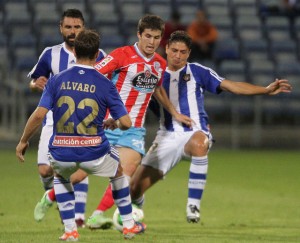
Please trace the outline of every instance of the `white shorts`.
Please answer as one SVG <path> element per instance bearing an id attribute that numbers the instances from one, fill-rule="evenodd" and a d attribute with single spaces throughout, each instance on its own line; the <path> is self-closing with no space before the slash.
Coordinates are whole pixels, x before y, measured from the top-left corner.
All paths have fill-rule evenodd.
<path id="1" fill-rule="evenodd" d="M 113 177 L 116 175 L 119 163 L 119 161 L 114 157 L 109 154 L 106 154 L 106 155 L 95 160 L 83 162 L 68 162 L 58 161 L 53 158 L 50 153 L 48 155 L 50 163 L 54 171 L 66 179 L 70 178 L 71 175 L 79 169 L 81 169 L 87 173 L 93 175 L 105 177 Z"/>
<path id="2" fill-rule="evenodd" d="M 180 160 L 184 157 L 190 157 L 184 153 L 184 147 L 187 142 L 196 131 L 184 132 L 173 132 L 163 131 L 159 130 L 157 134 L 153 143 L 146 155 L 142 160 L 141 164 L 149 166 L 162 171 L 165 176 L 171 169 L 177 165 Z M 210 133 L 207 135 L 209 139 L 210 147 L 212 143 L 212 137 Z"/>
<path id="3" fill-rule="evenodd" d="M 50 163 L 48 159 L 48 150 L 49 141 L 52 135 L 53 131 L 53 125 L 44 125 L 41 132 L 38 148 L 38 152 L 37 161 L 38 165 L 45 164 L 50 166 Z"/>

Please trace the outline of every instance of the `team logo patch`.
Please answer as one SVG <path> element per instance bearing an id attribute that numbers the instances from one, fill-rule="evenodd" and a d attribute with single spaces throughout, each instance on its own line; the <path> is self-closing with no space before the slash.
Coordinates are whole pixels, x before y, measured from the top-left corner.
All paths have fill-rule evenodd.
<path id="1" fill-rule="evenodd" d="M 151 72 L 148 70 L 145 71 L 145 76 L 146 78 L 150 78 L 151 76 Z"/>
<path id="2" fill-rule="evenodd" d="M 154 65 L 154 70 L 155 68 L 156 72 L 159 72 L 160 70 L 160 63 L 156 61 L 155 61 L 153 65 Z"/>
<path id="3" fill-rule="evenodd" d="M 97 69 L 100 69 L 105 66 L 112 60 L 113 60 L 113 57 L 109 55 L 108 56 L 104 58 L 101 62 L 95 65 L 96 70 Z"/>
<path id="4" fill-rule="evenodd" d="M 183 76 L 183 80 L 187 82 L 190 81 L 190 74 L 184 74 Z"/>
<path id="5" fill-rule="evenodd" d="M 141 72 L 139 73 L 133 78 L 132 83 L 135 89 L 140 90 L 138 91 L 150 92 L 155 88 L 158 82 L 158 77 L 153 74 L 148 70 L 144 71 L 146 72 Z"/>

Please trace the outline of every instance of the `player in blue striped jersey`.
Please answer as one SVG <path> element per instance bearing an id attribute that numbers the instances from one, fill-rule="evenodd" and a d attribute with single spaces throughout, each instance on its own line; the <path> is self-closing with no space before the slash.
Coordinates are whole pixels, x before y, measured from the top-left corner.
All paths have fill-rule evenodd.
<path id="1" fill-rule="evenodd" d="M 166 51 L 168 64 L 164 77 L 163 85 L 167 93 L 170 100 L 178 112 L 188 116 L 193 119 L 194 123 L 189 126 L 179 123 L 171 117 L 167 111 L 163 109 L 163 115 L 160 120 L 160 126 L 155 139 L 147 154 L 143 159 L 141 165 L 136 171 L 130 183 L 132 199 L 135 203 L 141 207 L 144 201 L 143 195 L 147 189 L 161 179 L 184 157 L 190 157 L 191 161 L 189 174 L 187 211 L 187 221 L 197 223 L 200 219 L 200 204 L 203 191 L 205 186 L 208 166 L 208 152 L 212 142 L 212 136 L 209 129 L 208 116 L 204 107 L 204 96 L 205 90 L 218 95 L 221 91 L 227 91 L 235 94 L 246 95 L 256 95 L 260 94 L 273 95 L 283 92 L 291 92 L 291 87 L 287 80 L 276 80 L 266 87 L 254 85 L 244 82 L 235 82 L 221 77 L 211 69 L 197 63 L 187 63 L 191 48 L 191 38 L 183 31 L 175 31 L 171 36 L 166 47 Z"/>
<path id="2" fill-rule="evenodd" d="M 54 75 L 73 66 L 76 61 L 73 51 L 75 37 L 84 29 L 84 18 L 81 12 L 76 9 L 67 9 L 62 15 L 60 22 L 60 31 L 64 41 L 63 43 L 50 47 L 45 48 L 39 58 L 37 63 L 28 75 L 32 80 L 30 83 L 30 89 L 35 90 L 42 91 L 48 79 Z M 49 111 L 42 128 L 38 150 L 38 168 L 42 183 L 46 191 L 47 191 L 53 187 L 53 171 L 49 163 L 47 155 L 48 151 L 48 145 L 49 139 L 52 134 L 53 126 L 52 111 Z M 76 214 L 76 219 L 79 226 L 84 226 L 85 209 L 87 197 L 88 185 L 88 178 L 82 180 L 82 178 L 79 171 L 72 176 L 72 182 L 80 182 L 74 185 L 76 194 L 76 204 L 75 208 Z M 34 218 L 38 221 L 42 220 L 47 210 L 55 199 L 55 193 L 45 193 L 41 201 L 36 206 L 34 213 Z M 106 54 L 101 48 L 98 56 L 97 61 L 101 60 Z"/>
<path id="3" fill-rule="evenodd" d="M 119 160 L 119 154 L 116 148 L 111 147 L 104 133 L 104 128 L 119 128 L 126 131 L 132 124 L 130 118 L 117 90 L 111 81 L 94 69 L 95 61 L 99 52 L 98 48 L 100 39 L 96 32 L 89 30 L 82 30 L 75 39 L 75 54 L 77 60 L 74 66 L 52 77 L 48 80 L 37 108 L 30 117 L 25 127 L 24 132 L 16 149 L 16 154 L 20 161 L 24 163 L 24 154 L 31 136 L 37 131 L 48 111 L 53 110 L 53 133 L 49 142 L 49 160 L 54 172 L 54 185 L 57 202 L 61 217 L 65 227 L 65 232 L 59 239 L 65 241 L 77 241 L 79 237 L 75 220 L 75 193 L 70 178 L 73 173 L 79 169 L 91 174 L 110 178 L 114 200 L 121 214 L 123 225 L 123 234 L 125 239 L 129 239 L 145 230 L 145 224 L 133 221 L 131 201 L 128 181 L 124 175 Z M 111 118 L 104 121 L 107 110 L 110 110 Z"/>

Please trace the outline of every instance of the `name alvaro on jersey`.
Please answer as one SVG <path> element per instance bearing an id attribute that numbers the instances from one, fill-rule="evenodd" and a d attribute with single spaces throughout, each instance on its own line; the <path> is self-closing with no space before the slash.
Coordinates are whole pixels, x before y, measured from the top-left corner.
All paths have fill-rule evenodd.
<path id="1" fill-rule="evenodd" d="M 96 86 L 94 85 L 90 85 L 85 83 L 81 83 L 77 82 L 68 81 L 66 82 L 62 82 L 60 89 L 63 90 L 73 90 L 83 92 L 95 93 L 96 91 Z"/>

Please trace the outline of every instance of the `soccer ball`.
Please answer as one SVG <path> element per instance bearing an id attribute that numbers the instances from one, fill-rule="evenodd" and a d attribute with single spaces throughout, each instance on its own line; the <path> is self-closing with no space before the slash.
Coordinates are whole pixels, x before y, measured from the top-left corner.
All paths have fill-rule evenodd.
<path id="1" fill-rule="evenodd" d="M 144 217 L 144 213 L 142 209 L 138 208 L 136 205 L 132 204 L 132 215 L 134 220 L 139 222 L 143 221 Z M 123 226 L 122 221 L 118 208 L 117 208 L 114 213 L 113 216 L 113 223 L 116 229 L 120 231 L 121 233 L 123 230 Z"/>

